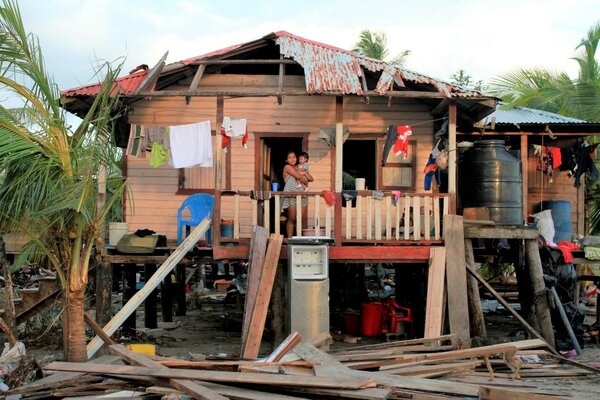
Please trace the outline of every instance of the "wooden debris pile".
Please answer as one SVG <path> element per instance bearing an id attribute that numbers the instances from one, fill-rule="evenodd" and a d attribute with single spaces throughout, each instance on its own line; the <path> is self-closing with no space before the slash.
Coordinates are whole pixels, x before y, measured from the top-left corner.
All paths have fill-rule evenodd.
<path id="1" fill-rule="evenodd" d="M 452 339 L 452 334 L 429 339 L 417 339 L 354 347 L 327 353 L 317 347 L 328 343 L 329 335 L 322 335 L 308 342 L 302 341 L 296 333 L 291 335 L 266 358 L 256 359 L 190 361 L 162 357 L 146 356 L 130 351 L 121 345 L 114 344 L 109 347 L 115 356 L 103 356 L 86 363 L 53 362 L 45 367 L 45 371 L 52 374 L 40 380 L 13 390 L 9 394 L 25 399 L 56 398 L 96 398 L 102 395 L 143 399 L 182 395 L 197 399 L 295 399 L 304 398 L 373 399 L 437 399 L 458 398 L 501 399 L 557 399 L 566 394 L 555 390 L 541 389 L 526 379 L 545 377 L 557 378 L 570 377 L 584 377 L 599 371 L 584 365 L 563 367 L 544 348 L 546 343 L 537 339 L 466 349 L 457 349 L 444 344 Z"/>

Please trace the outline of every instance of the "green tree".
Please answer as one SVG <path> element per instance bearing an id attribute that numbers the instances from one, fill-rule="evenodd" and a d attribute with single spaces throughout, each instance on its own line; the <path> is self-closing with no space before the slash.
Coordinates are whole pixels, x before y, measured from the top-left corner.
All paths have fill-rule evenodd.
<path id="1" fill-rule="evenodd" d="M 490 92 L 499 97 L 513 106 L 524 106 L 548 111 L 575 118 L 596 122 L 600 122 L 600 70 L 596 53 L 600 38 L 600 22 L 590 28 L 586 35 L 576 47 L 576 55 L 572 59 L 578 63 L 579 69 L 577 78 L 572 78 L 565 72 L 553 72 L 542 68 L 526 69 L 520 69 L 502 76 L 492 81 Z M 587 215 L 587 231 L 594 234 L 600 233 L 600 184 L 587 179 L 586 207 Z"/>
<path id="2" fill-rule="evenodd" d="M 484 91 L 485 89 L 483 82 L 483 80 L 474 81 L 471 75 L 464 70 L 460 69 L 450 76 L 450 82 L 454 85 L 460 86 L 466 88 L 479 91 Z"/>
<path id="3" fill-rule="evenodd" d="M 12 0 L 3 0 L 0 10 L 0 90 L 8 92 L 24 106 L 15 111 L 0 105 L 0 170 L 3 176 L 0 180 L 0 226 L 26 233 L 31 240 L 22 251 L 21 258 L 49 263 L 56 272 L 62 289 L 68 332 L 64 358 L 73 361 L 87 360 L 83 314 L 84 310 L 84 297 L 90 260 L 101 228 L 112 201 L 102 206 L 98 205 L 98 171 L 110 164 L 113 150 L 110 144 L 110 134 L 118 99 L 114 95 L 114 81 L 119 71 L 107 64 L 98 72 L 106 75 L 100 92 L 84 119 L 73 132 L 67 124 L 65 112 L 60 106 L 60 91 L 45 69 L 42 53 L 37 38 L 25 31 L 18 5 Z M 121 180 L 116 191 L 122 191 L 125 184 Z"/>
<path id="4" fill-rule="evenodd" d="M 590 28 L 586 36 L 576 48 L 578 54 L 573 58 L 579 65 L 579 72 L 577 78 L 572 78 L 565 72 L 554 72 L 542 68 L 524 69 L 519 69 L 501 76 L 493 80 L 490 88 L 490 92 L 512 105 L 535 108 L 589 121 L 600 122 L 600 71 L 596 57 L 596 52 L 600 38 L 600 22 Z"/>
<path id="5" fill-rule="evenodd" d="M 384 61 L 392 65 L 403 67 L 405 64 L 407 56 L 410 54 L 410 50 L 405 50 L 391 59 L 388 59 L 389 51 L 387 47 L 387 35 L 383 32 L 372 32 L 369 30 L 363 30 L 360 35 L 359 39 L 352 50 L 359 55 Z"/>

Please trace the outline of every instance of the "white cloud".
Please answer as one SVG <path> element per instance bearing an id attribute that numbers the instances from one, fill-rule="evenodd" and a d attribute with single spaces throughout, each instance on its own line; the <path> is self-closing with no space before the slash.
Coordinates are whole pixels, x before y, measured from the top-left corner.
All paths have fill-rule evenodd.
<path id="1" fill-rule="evenodd" d="M 575 2 L 560 0 L 506 0 L 499 2 L 468 0 L 427 0 L 419 1 L 401 0 L 376 2 L 324 0 L 316 1 L 262 1 L 252 2 L 192 0 L 172 1 L 144 0 L 55 0 L 51 1 L 21 0 L 20 4 L 27 27 L 39 36 L 45 52 L 48 65 L 62 88 L 88 83 L 93 71 L 89 61 L 97 58 L 110 60 L 127 55 L 124 72 L 142 63 L 153 65 L 165 51 L 170 50 L 168 63 L 259 38 L 272 31 L 283 30 L 311 39 L 344 48 L 351 48 L 363 29 L 387 32 L 391 56 L 409 48 L 408 68 L 445 80 L 458 69 L 465 69 L 473 78 L 488 80 L 492 77 L 519 67 L 541 66 L 576 74 L 577 64 L 568 59 L 574 55 L 574 49 L 591 25 L 600 19 L 600 0 L 579 0 Z"/>

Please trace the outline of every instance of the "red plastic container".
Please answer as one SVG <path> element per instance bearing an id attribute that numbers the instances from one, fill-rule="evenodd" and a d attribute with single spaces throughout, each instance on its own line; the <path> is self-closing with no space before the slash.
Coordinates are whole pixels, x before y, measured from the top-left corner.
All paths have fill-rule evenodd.
<path id="1" fill-rule="evenodd" d="M 361 332 L 363 336 L 377 336 L 382 334 L 383 321 L 384 313 L 383 314 L 384 308 L 382 302 L 373 302 L 371 303 L 363 303 L 361 306 Z"/>
<path id="2" fill-rule="evenodd" d="M 361 333 L 360 326 L 361 326 L 360 322 L 360 314 L 357 312 L 344 312 L 341 316 L 343 332 L 354 335 L 358 335 Z"/>

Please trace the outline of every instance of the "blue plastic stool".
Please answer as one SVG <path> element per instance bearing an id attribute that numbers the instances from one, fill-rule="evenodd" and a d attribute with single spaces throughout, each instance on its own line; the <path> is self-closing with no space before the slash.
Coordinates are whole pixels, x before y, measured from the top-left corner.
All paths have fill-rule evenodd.
<path id="1" fill-rule="evenodd" d="M 178 244 L 181 244 L 182 242 L 192 229 L 197 226 L 208 216 L 212 218 L 214 203 L 214 196 L 206 193 L 197 193 L 186 198 L 178 210 Z M 208 245 L 211 241 L 211 229 L 210 227 L 205 236 L 205 240 Z M 191 214 L 190 218 L 182 216 L 183 212 L 187 208 Z"/>

